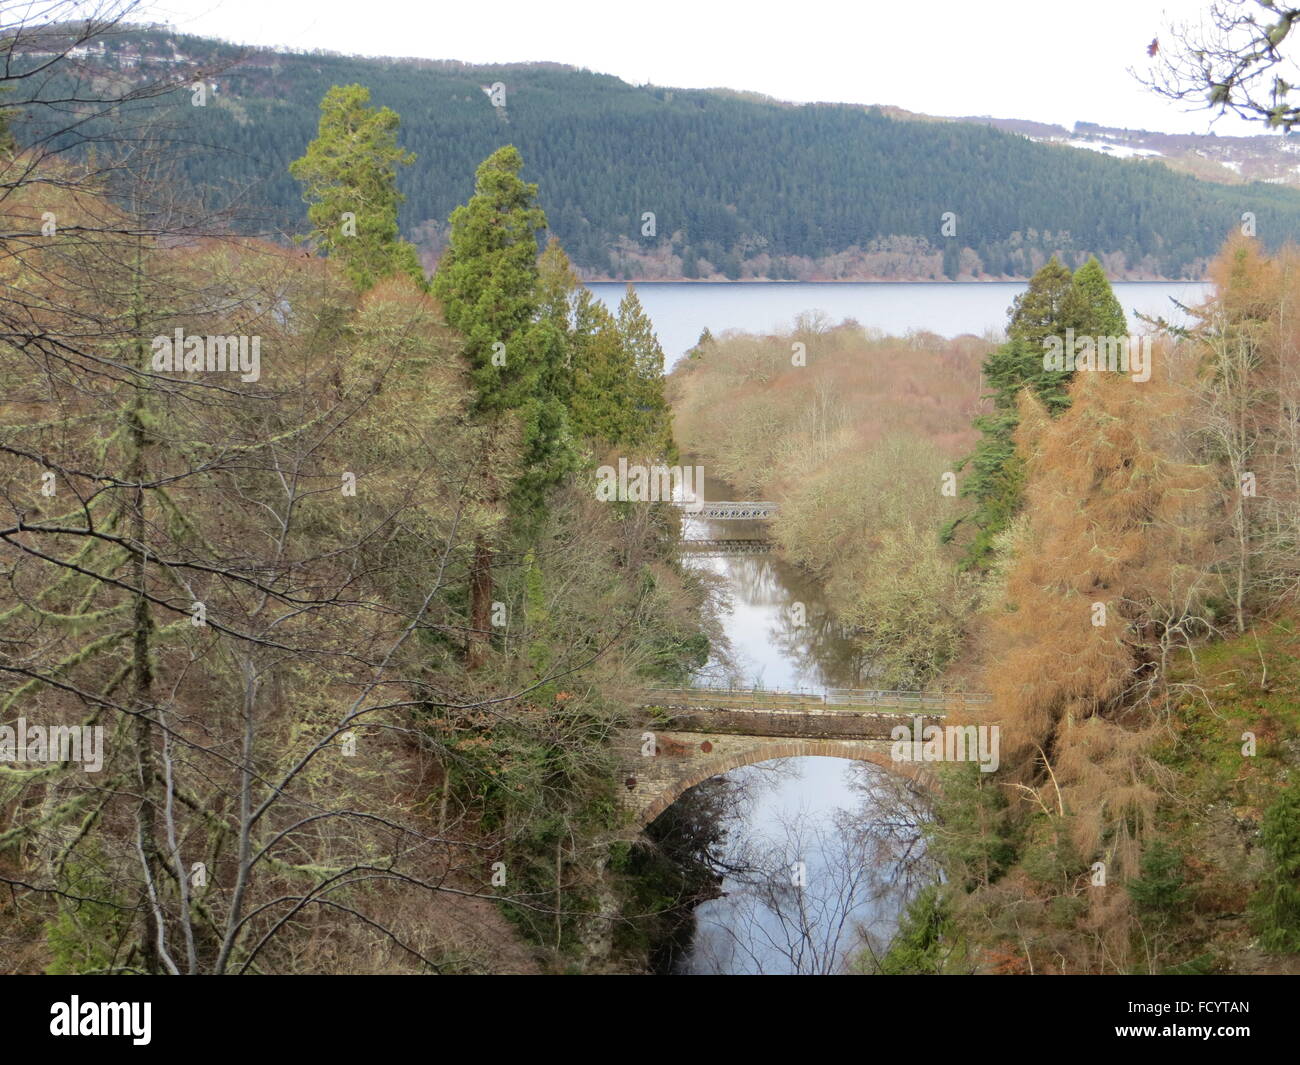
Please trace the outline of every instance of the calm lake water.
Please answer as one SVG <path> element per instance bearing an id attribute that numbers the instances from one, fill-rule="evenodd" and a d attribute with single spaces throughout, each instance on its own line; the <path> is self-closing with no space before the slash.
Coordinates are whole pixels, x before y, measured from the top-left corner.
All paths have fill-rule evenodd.
<path id="1" fill-rule="evenodd" d="M 799 313 L 819 309 L 836 322 L 852 318 L 864 326 L 895 335 L 924 330 L 946 337 L 1004 330 L 1012 299 L 1027 286 L 1020 282 L 838 283 L 769 282 L 694 283 L 684 282 L 641 282 L 634 286 L 658 333 L 669 367 L 696 342 L 704 327 L 717 336 L 730 329 L 761 333 L 789 328 Z M 1183 319 L 1174 301 L 1190 306 L 1201 302 L 1209 292 L 1208 284 L 1188 282 L 1119 282 L 1112 285 L 1134 332 L 1143 332 L 1137 313 L 1181 323 Z M 624 283 L 592 283 L 587 286 L 613 310 L 625 291 Z"/>

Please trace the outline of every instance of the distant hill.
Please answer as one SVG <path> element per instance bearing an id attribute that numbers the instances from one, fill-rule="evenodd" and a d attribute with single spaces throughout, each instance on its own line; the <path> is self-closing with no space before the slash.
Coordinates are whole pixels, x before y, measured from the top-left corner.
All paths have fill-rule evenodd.
<path id="1" fill-rule="evenodd" d="M 1255 181 L 1300 188 L 1300 134 L 1232 136 L 1177 134 L 1109 127 L 1078 121 L 1071 131 L 1059 126 L 1012 119 L 999 119 L 984 117 L 963 117 L 952 121 L 985 125 L 1023 135 L 1041 143 L 1060 144 L 1101 153 L 1114 158 L 1143 158 L 1159 161 L 1174 169 L 1208 180 L 1228 184 L 1242 184 Z"/>
<path id="2" fill-rule="evenodd" d="M 1300 194 L 1281 160 L 1293 158 L 1290 138 L 1176 138 L 1080 125 L 1074 130 L 999 119 L 936 119 L 891 109 L 831 104 L 792 105 L 744 92 L 633 86 L 613 77 L 550 63 L 492 66 L 412 59 L 373 59 L 234 46 L 158 28 L 132 28 L 67 63 L 62 78 L 141 80 L 186 61 L 233 66 L 214 79 L 207 107 L 191 107 L 189 94 L 178 94 L 167 114 L 194 146 L 180 162 L 186 179 L 228 197 L 239 191 L 251 228 L 302 231 L 306 212 L 287 167 L 314 135 L 320 98 L 332 84 L 359 82 L 402 117 L 401 142 L 419 157 L 401 176 L 404 230 L 431 264 L 444 244 L 446 216 L 471 194 L 475 165 L 505 142 L 518 146 L 555 232 L 586 278 L 916 279 L 1025 277 L 1055 251 L 1074 264 L 1095 253 L 1115 278 L 1201 278 L 1207 261 L 1246 211 L 1254 214 L 1259 235 L 1269 246 L 1300 238 Z M 505 85 L 504 107 L 495 107 L 487 92 L 495 82 Z M 1193 169 L 1199 157 L 1212 183 L 1169 168 Z M 941 227 L 955 215 L 955 236 Z"/>

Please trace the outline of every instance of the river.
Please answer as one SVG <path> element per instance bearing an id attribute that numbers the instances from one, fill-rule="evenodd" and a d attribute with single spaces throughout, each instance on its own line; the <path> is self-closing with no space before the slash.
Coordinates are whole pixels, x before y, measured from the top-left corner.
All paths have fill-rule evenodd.
<path id="1" fill-rule="evenodd" d="M 895 924 L 903 892 L 890 887 L 891 870 L 873 831 L 881 801 L 890 797 L 891 782 L 874 766 L 834 758 L 810 757 L 778 760 L 727 773 L 740 799 L 737 816 L 729 820 L 723 860 L 737 870 L 723 878 L 723 897 L 700 904 L 695 911 L 695 932 L 688 951 L 671 967 L 674 974 L 777 974 L 834 972 L 860 949 L 859 924 L 886 938 Z M 714 557 L 688 557 L 688 564 L 707 568 L 721 578 L 724 600 L 722 619 L 730 646 L 715 654 L 698 682 L 784 689 L 864 686 L 863 663 L 828 613 L 818 584 L 773 553 Z M 764 532 L 749 523 L 688 518 L 682 535 L 693 538 L 760 538 Z M 705 497 L 712 500 L 737 498 L 732 488 L 705 473 Z"/>

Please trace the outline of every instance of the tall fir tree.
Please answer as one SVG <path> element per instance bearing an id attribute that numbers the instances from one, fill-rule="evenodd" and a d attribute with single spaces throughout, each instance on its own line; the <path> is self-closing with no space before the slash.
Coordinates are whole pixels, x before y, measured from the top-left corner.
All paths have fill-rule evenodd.
<path id="1" fill-rule="evenodd" d="M 1127 332 L 1127 322 L 1122 307 L 1117 299 L 1100 263 L 1094 255 L 1076 270 L 1072 280 L 1071 292 L 1067 299 L 1068 303 L 1066 317 L 1077 333 L 1093 336 L 1124 336 Z"/>
<path id="2" fill-rule="evenodd" d="M 1266 864 L 1257 889 L 1250 901 L 1251 918 L 1260 935 L 1261 946 L 1266 950 L 1292 954 L 1300 952 L 1300 785 L 1292 783 L 1265 812 L 1260 833 Z"/>
<path id="3" fill-rule="evenodd" d="M 321 101 L 318 133 L 302 157 L 290 163 L 289 173 L 302 184 L 314 241 L 321 250 L 341 261 L 346 274 L 363 291 L 389 275 L 406 274 L 423 287 L 426 281 L 415 247 L 399 238 L 398 209 L 404 197 L 397 189 L 397 168 L 410 164 L 416 157 L 397 146 L 396 133 L 401 120 L 391 108 L 370 108 L 370 90 L 360 85 L 332 86 Z"/>
<path id="4" fill-rule="evenodd" d="M 555 376 L 548 386 L 563 403 L 568 404 L 572 393 L 575 317 L 581 283 L 558 239 L 551 235 L 539 260 L 538 277 L 539 322 L 550 324 L 562 349 L 550 365 Z"/>
<path id="5" fill-rule="evenodd" d="M 451 236 L 431 288 L 442 304 L 448 322 L 463 335 L 465 355 L 475 390 L 477 413 L 488 418 L 512 411 L 524 422 L 525 467 L 510 495 L 521 518 L 540 503 L 540 493 L 574 468 L 563 405 L 566 354 L 562 323 L 544 309 L 538 261 L 537 233 L 547 228 L 545 214 L 536 202 L 537 186 L 521 180 L 522 158 L 514 146 L 505 146 L 486 159 L 477 170 L 475 193 L 468 203 L 455 209 L 451 216 Z"/>
<path id="6" fill-rule="evenodd" d="M 570 407 L 574 428 L 578 434 L 603 446 L 630 445 L 634 442 L 638 396 L 636 365 L 619 332 L 617 320 L 589 290 L 584 289 L 578 294 L 573 345 L 573 389 Z"/>
<path id="7" fill-rule="evenodd" d="M 633 286 L 629 284 L 618 309 L 617 321 L 619 337 L 635 374 L 633 385 L 634 410 L 631 437 L 627 442 L 636 447 L 647 449 L 656 457 L 675 458 L 671 410 L 664 394 L 664 352 Z"/>
<path id="8" fill-rule="evenodd" d="M 536 202 L 537 186 L 521 180 L 522 158 L 514 146 L 504 146 L 478 167 L 474 196 L 451 213 L 451 238 L 433 281 L 432 290 L 442 303 L 446 319 L 463 336 L 463 352 L 474 388 L 476 415 L 494 427 L 511 418 L 518 422 L 522 435 L 521 471 L 508 486 L 500 483 L 491 467 L 482 472 L 488 505 L 508 500 L 520 529 L 527 532 L 539 518 L 544 492 L 576 465 L 563 401 L 566 349 L 563 324 L 544 312 L 539 274 L 537 234 L 546 228 L 546 217 Z M 477 538 L 471 581 L 471 619 L 470 664 L 482 664 L 490 631 L 492 546 L 485 535 Z"/>

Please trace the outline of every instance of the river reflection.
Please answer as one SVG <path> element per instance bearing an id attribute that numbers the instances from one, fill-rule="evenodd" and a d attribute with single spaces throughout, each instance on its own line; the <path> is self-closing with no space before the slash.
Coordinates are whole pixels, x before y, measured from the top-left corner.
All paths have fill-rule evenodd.
<path id="1" fill-rule="evenodd" d="M 830 614 L 817 583 L 773 553 L 691 558 L 689 564 L 708 569 L 720 578 L 725 594 L 720 616 L 728 644 L 719 648 L 704 672 L 710 683 L 727 682 L 740 687 L 758 686 L 779 689 L 862 686 L 867 664 Z M 757 539 L 767 535 L 761 523 L 722 521 L 688 517 L 683 522 L 683 537 L 715 539 Z M 726 490 L 725 486 L 710 482 L 711 491 Z"/>

